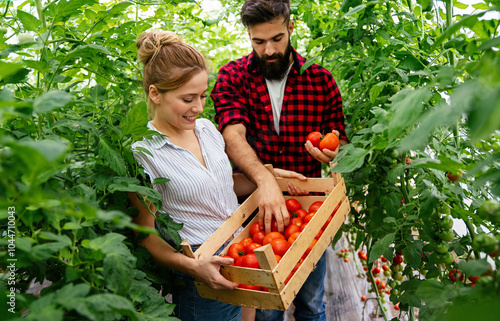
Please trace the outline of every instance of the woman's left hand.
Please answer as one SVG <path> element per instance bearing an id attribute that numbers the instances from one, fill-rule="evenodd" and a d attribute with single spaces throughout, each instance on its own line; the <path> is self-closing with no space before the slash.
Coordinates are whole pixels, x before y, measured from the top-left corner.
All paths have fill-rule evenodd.
<path id="1" fill-rule="evenodd" d="M 291 171 L 278 168 L 274 168 L 275 175 L 276 177 L 287 178 L 294 178 L 304 181 L 308 178 L 303 175 L 294 171 Z M 294 196 L 307 195 L 309 194 L 309 191 L 300 188 L 288 182 L 287 186 L 287 190 L 289 194 Z"/>

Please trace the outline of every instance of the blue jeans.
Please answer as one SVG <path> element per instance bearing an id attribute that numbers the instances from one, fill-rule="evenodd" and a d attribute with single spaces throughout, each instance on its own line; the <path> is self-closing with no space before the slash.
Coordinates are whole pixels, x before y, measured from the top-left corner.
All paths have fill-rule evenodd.
<path id="1" fill-rule="evenodd" d="M 183 321 L 232 321 L 241 320 L 242 316 L 241 307 L 232 305 L 218 301 L 201 297 L 198 292 L 194 283 L 194 279 L 189 275 L 176 271 L 174 275 L 184 281 L 186 285 L 178 289 L 172 294 L 173 298 L 173 303 L 176 304 L 174 311 L 175 316 Z"/>
<path id="2" fill-rule="evenodd" d="M 317 321 L 326 321 L 325 304 L 323 300 L 324 292 L 324 280 L 326 273 L 326 251 L 319 260 L 315 269 L 311 273 L 299 291 L 293 302 L 295 306 L 294 316 L 296 321 L 308 321 L 312 320 Z M 257 309 L 255 321 L 279 321 L 284 319 L 284 311 L 276 310 L 261 310 Z"/>

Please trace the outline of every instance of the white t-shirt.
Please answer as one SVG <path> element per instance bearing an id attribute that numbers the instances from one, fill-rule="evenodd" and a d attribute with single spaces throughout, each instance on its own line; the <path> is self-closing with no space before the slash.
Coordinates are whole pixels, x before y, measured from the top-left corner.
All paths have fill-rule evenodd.
<path id="1" fill-rule="evenodd" d="M 274 123 L 274 126 L 278 136 L 280 132 L 279 127 L 280 118 L 284 94 L 285 89 L 288 75 L 291 69 L 292 65 L 290 65 L 289 69 L 282 79 L 276 80 L 265 79 L 270 97 L 272 107 Z"/>

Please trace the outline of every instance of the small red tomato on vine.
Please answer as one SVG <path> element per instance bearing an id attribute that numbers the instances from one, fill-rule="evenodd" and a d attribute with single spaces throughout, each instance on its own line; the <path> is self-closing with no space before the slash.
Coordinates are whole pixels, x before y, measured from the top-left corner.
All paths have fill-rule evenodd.
<path id="1" fill-rule="evenodd" d="M 448 179 L 453 182 L 455 182 L 457 181 L 461 178 L 462 174 L 463 173 L 457 172 L 459 173 L 454 173 L 448 172 L 447 175 Z"/>
<path id="2" fill-rule="evenodd" d="M 463 281 L 465 276 L 464 275 L 461 271 L 461 270 L 456 269 L 452 269 L 449 273 L 448 275 L 450 280 L 453 282 L 457 282 L 457 278 L 459 281 Z"/>
<path id="3" fill-rule="evenodd" d="M 362 301 L 366 301 L 367 299 L 365 295 L 362 295 L 361 298 Z"/>
<path id="4" fill-rule="evenodd" d="M 400 254 L 396 255 L 393 259 L 393 263 L 394 265 L 398 265 L 402 264 L 404 260 L 403 259 L 402 255 L 398 255 Z"/>

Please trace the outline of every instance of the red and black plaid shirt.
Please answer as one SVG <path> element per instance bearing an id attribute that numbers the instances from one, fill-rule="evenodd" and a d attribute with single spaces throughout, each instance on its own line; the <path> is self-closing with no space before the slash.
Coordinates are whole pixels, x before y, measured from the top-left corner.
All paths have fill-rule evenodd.
<path id="1" fill-rule="evenodd" d="M 260 69 L 253 59 L 253 53 L 240 59 L 228 63 L 220 69 L 217 81 L 211 93 L 211 97 L 214 101 L 216 113 L 215 119 L 221 132 L 226 125 L 241 123 L 245 125 L 247 132 L 247 140 L 264 164 L 271 164 L 275 167 L 296 171 L 308 177 L 321 177 L 321 164 L 310 155 L 305 148 L 306 136 L 313 131 L 319 131 L 325 134 L 333 129 L 340 131 L 340 138 L 346 140 L 344 117 L 341 96 L 334 80 L 330 72 L 315 63 L 300 74 L 300 68 L 307 61 L 293 49 L 294 63 L 287 80 L 279 126 L 280 132 L 279 136 L 274 128 L 272 108 L 271 102 L 264 77 L 260 74 Z"/>

